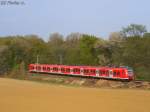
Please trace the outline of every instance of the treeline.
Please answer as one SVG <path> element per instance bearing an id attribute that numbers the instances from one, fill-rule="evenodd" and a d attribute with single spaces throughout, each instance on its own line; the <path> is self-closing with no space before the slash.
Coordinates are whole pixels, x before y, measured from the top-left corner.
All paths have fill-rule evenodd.
<path id="1" fill-rule="evenodd" d="M 106 66 L 110 65 L 121 66 L 123 65 L 132 67 L 134 69 L 137 79 L 150 80 L 150 33 L 146 32 L 146 27 L 142 25 L 132 24 L 124 28 L 119 32 L 115 32 L 110 34 L 109 39 L 104 39 L 92 35 L 76 33 L 72 33 L 66 37 L 58 33 L 51 34 L 48 41 L 45 41 L 41 38 L 36 35 L 16 36 L 0 37 L 0 74 L 4 74 L 8 75 L 13 73 L 16 74 L 16 71 L 20 70 L 19 73 L 27 71 L 27 68 L 30 63 L 35 63 L 54 64 L 77 65 L 83 65 L 102 66 Z"/>

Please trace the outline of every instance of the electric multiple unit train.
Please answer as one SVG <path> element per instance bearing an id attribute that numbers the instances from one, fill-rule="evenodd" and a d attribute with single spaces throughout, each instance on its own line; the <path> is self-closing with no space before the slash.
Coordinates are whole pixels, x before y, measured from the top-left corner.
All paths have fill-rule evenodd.
<path id="1" fill-rule="evenodd" d="M 57 65 L 41 64 L 30 64 L 29 67 L 29 72 L 40 73 L 44 73 L 57 74 L 78 76 L 91 77 L 103 78 L 110 79 L 128 80 L 134 80 L 134 74 L 132 69 L 128 67 L 124 66 L 116 67 L 102 67 L 86 66 L 75 66 L 61 65 Z"/>

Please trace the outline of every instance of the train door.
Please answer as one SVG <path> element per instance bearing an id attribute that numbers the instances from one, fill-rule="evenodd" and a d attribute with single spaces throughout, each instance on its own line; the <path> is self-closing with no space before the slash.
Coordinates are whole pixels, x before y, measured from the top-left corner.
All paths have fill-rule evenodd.
<path id="1" fill-rule="evenodd" d="M 50 69 L 50 72 L 53 73 L 53 65 Z"/>
<path id="2" fill-rule="evenodd" d="M 99 71 L 100 70 L 96 69 L 96 76 L 99 77 Z"/>
<path id="3" fill-rule="evenodd" d="M 109 70 L 109 77 L 112 78 L 113 78 L 113 71 L 111 70 Z"/>
<path id="4" fill-rule="evenodd" d="M 61 73 L 61 67 L 59 65 L 58 70 L 58 72 Z"/>
<path id="5" fill-rule="evenodd" d="M 82 72 L 84 72 L 83 68 L 80 68 L 80 75 L 84 75 L 84 73 Z"/>
<path id="6" fill-rule="evenodd" d="M 70 68 L 70 72 L 73 76 L 73 68 Z"/>

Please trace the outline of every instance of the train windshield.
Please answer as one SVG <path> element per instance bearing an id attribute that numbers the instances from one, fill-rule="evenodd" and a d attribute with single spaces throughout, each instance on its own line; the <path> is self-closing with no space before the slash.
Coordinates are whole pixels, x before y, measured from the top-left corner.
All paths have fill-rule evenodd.
<path id="1" fill-rule="evenodd" d="M 133 76 L 133 70 L 132 69 L 128 69 L 128 74 L 129 76 Z"/>
<path id="2" fill-rule="evenodd" d="M 130 67 L 126 66 L 122 66 L 119 68 L 126 68 L 129 76 L 133 76 L 133 69 Z"/>

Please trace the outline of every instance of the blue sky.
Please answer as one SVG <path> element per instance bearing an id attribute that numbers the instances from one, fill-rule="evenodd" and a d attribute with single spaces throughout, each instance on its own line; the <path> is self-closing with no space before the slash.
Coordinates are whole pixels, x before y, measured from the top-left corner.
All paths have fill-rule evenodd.
<path id="1" fill-rule="evenodd" d="M 19 35 L 36 34 L 40 36 L 45 39 L 47 39 L 51 33 L 58 32 L 65 36 L 73 32 L 87 33 L 90 34 L 105 38 L 112 32 L 119 31 L 124 26 L 126 26 L 132 23 L 145 25 L 150 32 L 150 10 L 149 3 L 150 5 L 150 0 L 24 0 L 25 5 L 0 5 L 0 36 L 15 35 Z"/>

